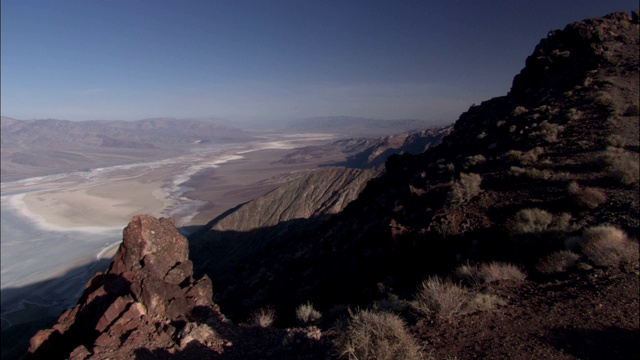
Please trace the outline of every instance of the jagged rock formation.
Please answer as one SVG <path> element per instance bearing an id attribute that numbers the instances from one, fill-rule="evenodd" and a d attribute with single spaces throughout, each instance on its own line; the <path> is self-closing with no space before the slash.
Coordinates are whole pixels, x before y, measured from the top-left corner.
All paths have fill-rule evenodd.
<path id="1" fill-rule="evenodd" d="M 126 359 L 133 355 L 150 354 L 158 348 L 169 353 L 184 351 L 188 346 L 193 354 L 199 352 L 204 356 L 214 351 L 221 352 L 225 343 L 224 339 L 206 324 L 220 323 L 225 320 L 212 300 L 212 283 L 206 276 L 196 280 L 192 277 L 192 263 L 188 258 L 188 241 L 176 231 L 173 220 L 146 216 L 135 216 L 124 230 L 123 241 L 109 270 L 103 274 L 99 273 L 90 280 L 76 306 L 61 315 L 58 322 L 52 329 L 42 330 L 32 338 L 28 359 L 84 359 L 88 357 L 99 359 Z"/>

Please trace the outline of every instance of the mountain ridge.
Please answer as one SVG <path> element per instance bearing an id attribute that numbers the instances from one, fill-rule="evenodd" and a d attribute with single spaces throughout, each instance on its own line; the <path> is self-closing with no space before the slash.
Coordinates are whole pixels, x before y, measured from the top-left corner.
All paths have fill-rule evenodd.
<path id="1" fill-rule="evenodd" d="M 420 154 L 391 155 L 385 164 L 385 173 L 369 181 L 357 198 L 327 220 L 292 237 L 280 237 L 243 263 L 231 275 L 235 283 L 213 294 L 216 305 L 233 320 L 225 325 L 212 321 L 199 332 L 193 330 L 204 321 L 185 318 L 180 326 L 161 321 L 148 334 L 153 341 L 164 337 L 162 344 L 145 342 L 136 350 L 120 350 L 115 339 L 105 348 L 87 341 L 71 358 L 123 358 L 134 353 L 148 356 L 197 358 L 206 347 L 209 357 L 248 358 L 327 358 L 367 313 L 345 308 L 398 309 L 385 312 L 400 319 L 391 340 L 428 345 L 431 357 L 556 358 L 560 359 L 599 356 L 622 358 L 637 356 L 638 325 L 638 146 L 638 11 L 630 15 L 622 12 L 570 24 L 564 30 L 554 31 L 535 48 L 508 95 L 486 101 L 464 112 L 441 144 Z M 491 310 L 443 318 L 412 312 L 420 298 L 412 295 L 423 280 L 436 276 L 461 276 L 460 268 L 472 274 L 465 291 L 507 301 Z M 473 272 L 495 261 L 514 263 L 529 274 L 504 280 L 482 282 Z M 602 228 L 615 239 L 614 257 L 601 262 L 585 247 Z M 562 251 L 575 255 L 574 262 L 554 276 L 539 271 L 540 261 Z M 319 322 L 293 328 L 295 307 L 305 303 L 314 305 L 325 314 Z M 249 326 L 252 316 L 268 313 L 269 308 L 277 314 L 279 327 Z M 350 318 L 345 326 L 331 328 L 331 320 Z M 217 340 L 200 335 L 212 330 L 221 331 Z M 191 352 L 182 341 L 193 332 Z M 231 333 L 242 334 L 229 344 L 225 343 Z M 127 343 L 130 334 L 123 333 L 119 345 Z M 384 342 L 365 344 L 373 351 Z M 341 349 L 343 355 L 358 350 Z M 38 353 L 35 342 L 30 354 Z"/>

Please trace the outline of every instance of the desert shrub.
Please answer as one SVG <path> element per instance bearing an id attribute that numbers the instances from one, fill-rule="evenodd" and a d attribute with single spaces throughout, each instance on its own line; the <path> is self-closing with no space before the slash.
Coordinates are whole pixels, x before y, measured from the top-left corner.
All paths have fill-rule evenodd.
<path id="1" fill-rule="evenodd" d="M 594 104 L 601 107 L 606 107 L 608 108 L 614 105 L 614 101 L 610 94 L 602 91 L 596 94 L 593 99 Z"/>
<path id="2" fill-rule="evenodd" d="M 533 168 L 533 167 L 528 168 L 524 168 L 515 166 L 511 166 L 508 172 L 508 175 L 521 178 L 535 180 L 547 180 L 551 179 L 554 175 L 552 171 L 544 169 Z"/>
<path id="3" fill-rule="evenodd" d="M 482 177 L 480 175 L 471 173 L 469 174 L 464 173 L 460 173 L 460 179 L 452 184 L 450 190 L 448 194 L 448 202 L 455 203 L 464 202 L 469 200 L 481 192 L 480 185 L 482 181 Z"/>
<path id="4" fill-rule="evenodd" d="M 623 148 L 626 144 L 625 140 L 622 136 L 618 135 L 612 135 L 607 138 L 607 142 L 610 146 L 619 148 Z"/>
<path id="5" fill-rule="evenodd" d="M 546 120 L 538 125 L 538 130 L 530 133 L 528 138 L 535 139 L 542 139 L 548 142 L 553 142 L 557 141 L 558 134 L 564 130 L 564 127 L 558 124 L 550 123 Z"/>
<path id="6" fill-rule="evenodd" d="M 578 183 L 574 181 L 569 184 L 568 188 L 568 192 L 572 195 L 574 200 L 578 205 L 586 207 L 592 209 L 596 208 L 607 200 L 605 192 L 599 189 L 590 187 L 580 187 Z"/>
<path id="7" fill-rule="evenodd" d="M 495 123 L 496 127 L 502 127 L 505 123 L 506 125 L 506 121 L 504 120 L 499 120 Z"/>
<path id="8" fill-rule="evenodd" d="M 305 324 L 313 322 L 321 318 L 321 313 L 315 309 L 311 303 L 307 302 L 306 304 L 300 304 L 296 310 L 296 318 Z"/>
<path id="9" fill-rule="evenodd" d="M 622 261 L 633 264 L 638 264 L 638 243 L 629 240 L 624 232 L 612 226 L 603 225 L 589 228 L 584 231 L 582 237 L 577 241 L 568 244 L 568 246 L 579 249 L 592 263 L 598 266 L 616 266 Z"/>
<path id="10" fill-rule="evenodd" d="M 466 306 L 465 311 L 467 313 L 472 313 L 480 311 L 487 311 L 492 310 L 499 306 L 505 306 L 507 302 L 497 296 L 492 294 L 476 293 L 470 299 Z"/>
<path id="11" fill-rule="evenodd" d="M 512 218 L 507 221 L 506 226 L 507 229 L 514 234 L 528 234 L 554 231 L 555 232 L 565 232 L 574 230 L 575 226 L 571 224 L 572 216 L 567 213 L 563 213 L 554 215 L 544 210 L 536 208 L 531 208 L 529 209 L 523 209 L 517 212 Z"/>
<path id="12" fill-rule="evenodd" d="M 478 277 L 481 281 L 486 282 L 490 282 L 502 280 L 522 280 L 526 279 L 526 273 L 518 267 L 512 264 L 497 262 L 492 262 L 488 264 L 483 264 L 479 267 L 478 272 Z"/>
<path id="13" fill-rule="evenodd" d="M 508 228 L 515 233 L 530 233 L 546 231 L 553 221 L 553 215 L 547 211 L 536 208 L 530 209 L 523 209 L 517 212 L 514 216 L 508 223 Z"/>
<path id="14" fill-rule="evenodd" d="M 576 108 L 570 108 L 565 114 L 565 119 L 569 120 L 570 121 L 576 121 L 580 119 L 581 115 Z"/>
<path id="15" fill-rule="evenodd" d="M 453 275 L 454 278 L 460 281 L 463 281 L 471 285 L 475 284 L 480 283 L 480 279 L 478 277 L 478 267 L 468 263 L 459 266 L 454 270 Z"/>
<path id="16" fill-rule="evenodd" d="M 264 328 L 270 327 L 273 323 L 275 319 L 275 309 L 268 307 L 267 308 L 263 308 L 253 311 L 250 315 L 250 321 L 253 325 L 258 326 Z"/>
<path id="17" fill-rule="evenodd" d="M 638 162 L 638 158 L 631 153 L 622 149 L 609 147 L 601 158 L 601 162 L 612 177 L 621 183 L 627 185 L 633 185 L 639 183 L 640 173 L 640 168 Z"/>
<path id="18" fill-rule="evenodd" d="M 528 111 L 525 107 L 521 106 L 517 106 L 512 112 L 512 116 L 518 116 L 528 112 Z"/>
<path id="19" fill-rule="evenodd" d="M 541 259 L 536 266 L 536 268 L 540 273 L 547 274 L 560 273 L 566 271 L 573 266 L 580 256 L 570 251 L 563 250 L 554 252 Z"/>
<path id="20" fill-rule="evenodd" d="M 545 151 L 542 147 L 536 147 L 526 152 L 515 150 L 511 150 L 505 153 L 503 156 L 505 158 L 510 162 L 525 166 L 534 164 L 538 161 L 538 157 Z"/>
<path id="21" fill-rule="evenodd" d="M 466 290 L 458 285 L 448 281 L 444 281 L 436 277 L 433 277 L 423 281 L 411 305 L 417 312 L 426 316 L 441 318 L 448 318 L 459 314 L 461 310 L 468 300 L 468 295 Z"/>
<path id="22" fill-rule="evenodd" d="M 469 156 L 464 159 L 463 166 L 464 169 L 468 169 L 476 166 L 484 164 L 486 162 L 486 158 L 482 155 L 478 154 L 478 155 Z"/>
<path id="23" fill-rule="evenodd" d="M 353 315 L 348 325 L 339 330 L 335 343 L 340 356 L 352 360 L 372 359 L 391 360 L 406 360 L 422 359 L 421 348 L 407 330 L 404 321 L 397 315 L 384 312 L 362 310 Z"/>

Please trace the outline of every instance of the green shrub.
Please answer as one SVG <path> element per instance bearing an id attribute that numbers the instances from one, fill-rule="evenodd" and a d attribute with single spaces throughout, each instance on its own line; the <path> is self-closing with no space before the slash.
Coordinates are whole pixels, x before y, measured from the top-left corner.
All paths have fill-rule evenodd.
<path id="1" fill-rule="evenodd" d="M 465 289 L 455 284 L 448 281 L 444 281 L 436 277 L 432 277 L 422 282 L 418 292 L 411 304 L 412 308 L 422 315 L 439 318 L 449 318 L 459 314 L 468 300 L 468 295 Z"/>
<path id="2" fill-rule="evenodd" d="M 353 315 L 348 325 L 339 330 L 335 343 L 341 357 L 352 360 L 374 359 L 387 360 L 413 360 L 422 359 L 422 351 L 416 341 L 407 330 L 404 321 L 397 315 L 384 312 L 362 310 Z"/>
<path id="3" fill-rule="evenodd" d="M 450 203 L 457 203 L 464 202 L 469 200 L 480 193 L 481 191 L 480 185 L 482 181 L 482 177 L 480 175 L 471 173 L 469 174 L 464 173 L 460 173 L 460 179 L 452 184 L 447 198 Z"/>
<path id="4" fill-rule="evenodd" d="M 322 316 L 320 312 L 315 309 L 311 303 L 307 302 L 306 304 L 300 304 L 296 310 L 296 318 L 305 324 L 313 322 L 319 320 Z"/>
<path id="5" fill-rule="evenodd" d="M 580 256 L 570 251 L 562 250 L 550 254 L 540 260 L 536 266 L 536 269 L 541 273 L 545 274 L 549 274 L 565 272 L 574 265 Z"/>

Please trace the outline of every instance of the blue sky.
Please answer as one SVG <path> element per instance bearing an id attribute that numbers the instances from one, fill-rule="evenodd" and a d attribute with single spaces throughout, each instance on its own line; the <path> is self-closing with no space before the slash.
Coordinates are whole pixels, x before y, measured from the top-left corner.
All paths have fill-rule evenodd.
<path id="1" fill-rule="evenodd" d="M 243 120 L 269 121 L 317 116 L 347 115 L 383 119 L 424 119 L 436 122 L 453 121 L 472 104 L 507 93 L 514 75 L 518 73 L 540 39 L 571 22 L 637 7 L 637 1 L 512 0 L 456 1 L 327 1 L 249 1 L 107 0 L 103 1 L 1 0 L 1 115 L 22 119 L 51 118 L 74 120 L 111 119 L 131 120 L 154 117 L 213 117 Z"/>

